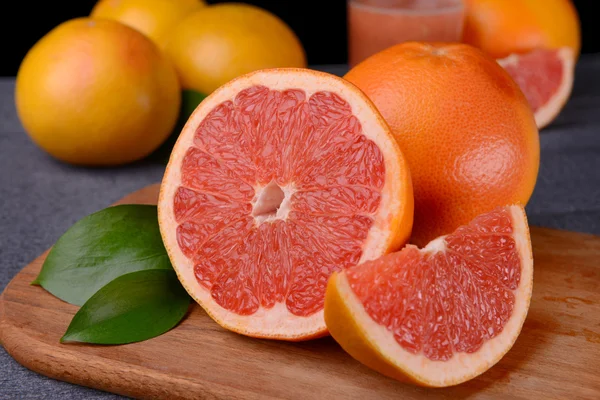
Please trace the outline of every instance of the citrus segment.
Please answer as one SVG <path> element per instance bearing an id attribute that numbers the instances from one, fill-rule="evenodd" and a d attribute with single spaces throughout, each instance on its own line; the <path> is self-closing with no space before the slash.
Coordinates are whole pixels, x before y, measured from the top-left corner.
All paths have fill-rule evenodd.
<path id="1" fill-rule="evenodd" d="M 381 255 L 407 240 L 412 220 L 412 187 L 404 159 L 388 129 L 366 97 L 350 84 L 336 77 L 308 70 L 283 69 L 257 72 L 233 81 L 205 100 L 192 115 L 176 144 L 162 184 L 159 211 L 161 230 L 175 268 L 188 291 L 222 326 L 253 336 L 299 339 L 325 333 L 322 312 L 326 284 L 331 273 Z"/>
<path id="2" fill-rule="evenodd" d="M 557 50 L 539 49 L 523 54 L 513 54 L 498 61 L 517 83 L 525 95 L 534 113 L 537 125 L 540 129 L 546 126 L 555 119 L 566 103 L 571 93 L 574 79 L 574 53 L 570 48 L 565 47 Z"/>
<path id="3" fill-rule="evenodd" d="M 349 353 L 359 360 L 387 375 L 429 386 L 447 386 L 460 383 L 482 373 L 498 361 L 512 346 L 526 317 L 532 290 L 532 258 L 525 212 L 519 205 L 498 208 L 482 215 L 448 235 L 432 241 L 422 250 L 410 244 L 401 251 L 352 267 L 343 272 L 332 276 L 327 291 L 325 310 L 325 319 L 332 335 Z"/>

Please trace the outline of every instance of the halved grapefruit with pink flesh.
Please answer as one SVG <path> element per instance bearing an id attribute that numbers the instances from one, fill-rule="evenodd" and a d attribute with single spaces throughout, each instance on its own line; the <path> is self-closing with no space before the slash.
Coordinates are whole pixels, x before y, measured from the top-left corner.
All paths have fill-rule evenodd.
<path id="1" fill-rule="evenodd" d="M 412 227 L 413 199 L 411 180 L 406 162 L 386 123 L 367 97 L 352 84 L 335 76 L 307 69 L 273 69 L 250 73 L 231 81 L 214 92 L 201 103 L 190 117 L 173 149 L 161 186 L 158 208 L 161 233 L 174 268 L 186 289 L 216 322 L 228 329 L 253 337 L 300 340 L 321 336 L 327 333 L 323 315 L 324 295 L 328 278 L 334 272 L 380 256 L 401 246 L 407 241 Z"/>
<path id="2" fill-rule="evenodd" d="M 573 50 L 567 47 L 559 49 L 538 49 L 528 53 L 511 55 L 498 61 L 517 83 L 525 95 L 534 113 L 537 126 L 541 130 L 553 121 L 561 111 L 570 97 L 573 85 L 575 60 Z"/>
<path id="3" fill-rule="evenodd" d="M 328 284 L 325 303 L 325 319 L 331 335 L 351 355 L 368 366 L 390 377 L 424 386 L 441 387 L 462 383 L 482 373 L 498 362 L 512 346 L 520 332 L 528 311 L 532 292 L 533 263 L 528 226 L 524 209 L 518 205 L 499 208 L 477 217 L 473 221 L 450 234 L 434 240 L 421 250 L 410 244 L 400 251 L 360 265 L 353 266 L 342 272 L 333 274 Z"/>

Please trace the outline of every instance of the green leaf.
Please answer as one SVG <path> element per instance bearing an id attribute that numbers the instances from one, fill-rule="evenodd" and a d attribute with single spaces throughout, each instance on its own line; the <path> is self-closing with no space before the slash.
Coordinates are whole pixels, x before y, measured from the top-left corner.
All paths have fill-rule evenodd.
<path id="1" fill-rule="evenodd" d="M 74 316 L 61 342 L 81 342 L 99 344 L 124 344 L 146 340 L 161 335 L 175 326 L 185 315 L 189 307 L 190 297 L 182 286 L 173 270 L 143 270 L 120 276 L 103 287 L 86 302 Z"/>
<path id="2" fill-rule="evenodd" d="M 196 108 L 207 96 L 204 94 L 191 90 L 183 90 L 182 93 L 181 106 L 178 121 L 172 133 L 169 137 L 158 149 L 149 156 L 150 160 L 165 164 L 168 162 L 172 149 L 178 138 L 180 133 L 190 116 Z"/>
<path id="3" fill-rule="evenodd" d="M 50 251 L 34 284 L 38 284 L 57 297 L 67 302 L 77 305 L 82 305 L 99 289 L 117 277 L 135 271 L 155 269 L 173 269 L 163 244 L 157 221 L 157 207 L 150 205 L 117 205 L 94 213 L 78 221 L 64 234 L 59 239 Z"/>

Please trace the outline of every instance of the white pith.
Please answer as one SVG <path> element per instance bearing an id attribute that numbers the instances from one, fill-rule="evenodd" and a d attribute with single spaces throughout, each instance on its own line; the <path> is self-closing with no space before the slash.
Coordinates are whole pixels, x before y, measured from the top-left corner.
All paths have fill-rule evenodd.
<path id="1" fill-rule="evenodd" d="M 550 98 L 547 104 L 535 111 L 535 119 L 537 127 L 541 129 L 548 125 L 558 114 L 567 102 L 572 89 L 574 76 L 574 54 L 572 48 L 564 47 L 557 52 L 558 57 L 563 61 L 563 74 L 561 80 L 561 84 L 558 91 Z M 518 66 L 520 57 L 516 54 L 511 54 L 505 58 L 497 60 L 499 64 L 504 67 L 508 65 L 514 65 Z"/>
<path id="2" fill-rule="evenodd" d="M 194 275 L 192 262 L 182 252 L 177 243 L 176 234 L 177 223 L 173 211 L 173 199 L 181 180 L 181 165 L 187 149 L 192 146 L 195 131 L 199 124 L 213 108 L 224 101 L 231 100 L 242 90 L 257 85 L 264 85 L 274 90 L 301 89 L 306 92 L 307 98 L 317 91 L 328 91 L 339 95 L 351 105 L 353 113 L 361 123 L 364 135 L 375 142 L 384 156 L 384 161 L 399 153 L 398 146 L 387 129 L 375 115 L 372 106 L 366 97 L 349 83 L 333 75 L 300 69 L 280 69 L 259 71 L 245 75 L 216 90 L 199 105 L 189 119 L 182 131 L 172 153 L 162 182 L 158 206 L 158 213 L 162 237 L 177 275 L 189 294 L 216 320 L 224 327 L 252 336 L 282 338 L 306 337 L 326 331 L 322 309 L 309 317 L 299 317 L 291 314 L 283 303 L 277 304 L 271 309 L 260 308 L 255 314 L 243 316 L 224 309 L 214 301 L 209 291 L 199 284 Z M 376 222 L 371 228 L 363 245 L 363 252 L 360 262 L 376 258 L 385 253 L 394 228 L 392 224 L 401 206 L 398 196 L 390 196 L 389 193 L 400 193 L 402 183 L 396 178 L 401 175 L 400 166 L 395 162 L 387 162 L 380 206 L 373 217 Z M 284 191 L 285 197 L 275 216 L 268 217 L 285 219 L 290 206 L 289 199 L 294 190 L 293 184 L 280 188 Z M 260 221 L 256 223 L 267 223 L 266 218 Z"/>
<path id="3" fill-rule="evenodd" d="M 423 250 L 425 252 L 431 253 L 435 253 L 445 251 L 446 247 L 445 236 L 441 236 L 429 242 Z"/>
<path id="4" fill-rule="evenodd" d="M 432 361 L 421 353 L 417 354 L 410 353 L 401 347 L 387 328 L 374 322 L 365 310 L 362 304 L 352 290 L 344 273 L 338 274 L 336 285 L 347 309 L 356 321 L 366 339 L 379 355 L 390 365 L 402 371 L 416 381 L 430 386 L 441 387 L 458 384 L 468 380 L 484 372 L 500 360 L 511 347 L 520 332 L 528 311 L 532 292 L 533 270 L 533 263 L 532 252 L 529 241 L 529 231 L 524 213 L 519 206 L 511 206 L 511 212 L 517 248 L 521 259 L 521 276 L 518 288 L 513 292 L 515 296 L 515 303 L 512 315 L 499 335 L 492 339 L 485 342 L 476 353 L 455 353 L 449 361 Z M 433 251 L 432 247 L 424 251 Z M 439 247 L 438 243 L 433 247 Z"/>
<path id="5" fill-rule="evenodd" d="M 281 188 L 273 181 L 264 186 L 258 185 L 254 187 L 255 193 L 254 199 L 252 201 L 253 209 L 252 214 L 254 217 L 256 225 L 266 222 L 270 222 L 276 220 L 286 220 L 291 209 L 291 199 L 296 190 L 293 185 L 285 185 Z M 279 188 L 283 193 L 283 199 L 279 201 L 279 199 L 274 199 L 273 192 L 270 188 Z M 256 211 L 263 208 L 271 209 L 275 208 L 275 212 L 261 215 L 262 214 Z"/>

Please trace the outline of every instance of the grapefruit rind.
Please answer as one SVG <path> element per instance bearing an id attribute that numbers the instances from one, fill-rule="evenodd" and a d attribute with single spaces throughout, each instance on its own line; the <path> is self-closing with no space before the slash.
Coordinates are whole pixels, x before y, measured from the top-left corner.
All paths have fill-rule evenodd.
<path id="1" fill-rule="evenodd" d="M 385 173 L 385 182 L 381 192 L 381 202 L 374 217 L 374 222 L 363 245 L 363 252 L 360 262 L 370 260 L 397 249 L 408 240 L 412 228 L 413 200 L 412 185 L 408 166 L 386 123 L 370 100 L 354 85 L 334 75 L 301 68 L 276 68 L 256 71 L 236 78 L 215 91 L 199 104 L 186 123 L 172 151 L 161 185 L 158 203 L 158 218 L 163 241 L 175 271 L 183 286 L 194 300 L 201 305 L 211 318 L 225 328 L 252 337 L 295 341 L 321 337 L 328 333 L 324 320 L 323 309 L 307 317 L 298 317 L 289 312 L 283 302 L 268 309 L 261 307 L 253 314 L 245 316 L 228 311 L 215 302 L 210 293 L 197 282 L 192 262 L 183 254 L 177 243 L 175 232 L 177 225 L 173 209 L 173 198 L 181 182 L 181 166 L 187 150 L 192 146 L 196 129 L 212 109 L 219 104 L 232 99 L 242 90 L 258 85 L 266 86 L 273 90 L 283 90 L 297 88 L 303 89 L 308 97 L 318 91 L 328 91 L 337 94 L 350 104 L 354 115 L 362 125 L 364 135 L 378 146 L 384 157 Z"/>
<path id="2" fill-rule="evenodd" d="M 402 348 L 389 330 L 373 321 L 350 287 L 345 273 L 334 273 L 329 280 L 325 300 L 325 320 L 330 333 L 346 352 L 367 366 L 389 377 L 402 381 L 428 387 L 445 387 L 460 384 L 481 374 L 498 362 L 510 349 L 518 337 L 527 315 L 532 294 L 533 274 L 533 259 L 528 225 L 524 209 L 519 205 L 513 205 L 511 209 L 515 240 L 521 261 L 521 278 L 518 288 L 514 291 L 515 301 L 513 312 L 500 334 L 484 343 L 476 353 L 456 353 L 449 361 L 433 361 L 422 354 L 413 354 Z M 438 237 L 431 247 L 426 247 L 423 251 L 440 251 L 443 247 L 443 242 Z"/>
<path id="3" fill-rule="evenodd" d="M 575 56 L 573 49 L 566 47 L 562 47 L 556 53 L 562 62 L 563 66 L 563 73 L 561 79 L 561 83 L 558 90 L 550 99 L 546 104 L 534 112 L 535 121 L 538 129 L 542 129 L 550 124 L 562 110 L 566 104 L 572 91 L 574 78 Z M 519 54 L 512 54 L 504 58 L 496 61 L 503 67 L 509 65 L 519 65 Z"/>

